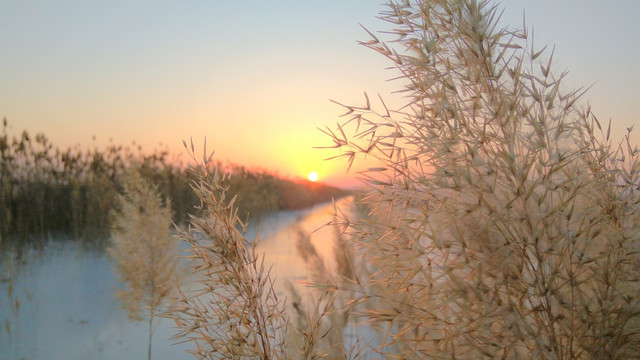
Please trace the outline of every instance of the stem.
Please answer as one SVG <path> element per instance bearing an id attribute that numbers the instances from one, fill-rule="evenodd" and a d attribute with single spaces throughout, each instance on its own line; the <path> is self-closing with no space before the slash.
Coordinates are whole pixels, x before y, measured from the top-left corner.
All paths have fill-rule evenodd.
<path id="1" fill-rule="evenodd" d="M 148 360 L 151 360 L 152 342 L 152 330 L 153 314 L 153 310 L 151 307 L 149 311 L 150 312 L 149 319 L 149 324 L 148 343 Z"/>

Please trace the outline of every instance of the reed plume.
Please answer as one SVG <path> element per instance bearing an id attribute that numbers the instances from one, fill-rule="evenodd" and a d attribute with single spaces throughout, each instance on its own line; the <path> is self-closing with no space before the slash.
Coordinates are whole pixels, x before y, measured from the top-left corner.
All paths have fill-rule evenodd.
<path id="1" fill-rule="evenodd" d="M 177 244 L 172 235 L 172 227 L 170 203 L 163 203 L 156 187 L 147 183 L 136 169 L 129 169 L 123 179 L 123 194 L 118 196 L 119 210 L 114 213 L 111 235 L 112 242 L 107 251 L 115 263 L 115 269 L 124 287 L 115 292 L 115 296 L 119 299 L 131 318 L 135 320 L 143 320 L 143 313 L 148 311 L 148 358 L 151 359 L 153 324 L 154 317 L 162 303 L 170 295 L 177 285 L 177 263 L 178 259 Z"/>
<path id="2" fill-rule="evenodd" d="M 358 287 L 349 288 L 361 294 L 352 302 L 361 306 L 360 313 L 388 336 L 376 349 L 384 357 L 448 359 L 509 358 L 563 359 L 636 358 L 640 355 L 639 283 L 638 266 L 640 207 L 640 159 L 628 136 L 619 144 L 612 143 L 609 130 L 579 100 L 583 90 L 566 90 L 562 81 L 567 73 L 556 74 L 552 67 L 553 54 L 536 48 L 527 29 L 513 29 L 499 25 L 499 9 L 487 1 L 439 0 L 433 1 L 391 1 L 382 18 L 394 26 L 386 42 L 373 35 L 363 44 L 391 60 L 403 81 L 409 101 L 402 109 L 390 110 L 383 102 L 376 108 L 365 93 L 365 105 L 345 105 L 347 120 L 338 125 L 338 131 L 325 130 L 351 166 L 358 153 L 379 159 L 380 166 L 363 173 L 370 190 L 365 201 L 371 211 L 367 220 L 345 219 L 339 224 L 346 227 L 372 275 Z"/>
<path id="3" fill-rule="evenodd" d="M 238 218 L 235 197 L 227 199 L 228 183 L 227 175 L 221 175 L 217 168 L 211 169 L 211 156 L 205 156 L 202 162 L 197 162 L 192 144 L 190 154 L 195 164 L 191 169 L 196 177 L 192 186 L 201 203 L 201 215 L 191 217 L 189 228 L 180 232 L 180 238 L 189 244 L 190 273 L 197 279 L 197 289 L 188 291 L 181 289 L 173 309 L 167 315 L 175 320 L 179 330 L 176 339 L 194 343 L 196 349 L 191 353 L 200 359 L 256 358 L 263 359 L 279 359 L 285 356 L 286 327 L 287 321 L 284 311 L 284 301 L 278 298 L 269 275 L 269 269 L 264 266 L 264 259 L 256 254 L 255 247 L 258 241 L 250 242 L 244 237 L 245 223 Z"/>

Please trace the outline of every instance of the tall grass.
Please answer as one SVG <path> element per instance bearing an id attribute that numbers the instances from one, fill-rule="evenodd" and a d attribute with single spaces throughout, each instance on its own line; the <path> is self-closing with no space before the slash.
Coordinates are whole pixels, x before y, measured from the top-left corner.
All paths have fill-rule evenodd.
<path id="1" fill-rule="evenodd" d="M 199 212 L 190 216 L 189 228 L 180 231 L 180 237 L 190 245 L 190 268 L 199 281 L 199 289 L 182 288 L 170 315 L 180 329 L 178 339 L 194 343 L 197 358 L 290 358 L 349 357 L 350 350 L 336 345 L 346 321 L 355 317 L 381 333 L 379 342 L 368 344 L 380 357 L 410 359 L 534 358 L 539 359 L 624 359 L 640 357 L 640 233 L 640 157 L 628 134 L 620 144 L 610 139 L 610 124 L 605 128 L 580 100 L 582 90 L 567 90 L 562 83 L 567 73 L 556 74 L 552 66 L 553 53 L 535 47 L 528 30 L 500 26 L 499 9 L 488 1 L 457 0 L 411 1 L 391 1 L 381 17 L 393 25 L 388 42 L 374 36 L 363 44 L 390 59 L 404 82 L 408 103 L 398 110 L 388 109 L 382 100 L 376 108 L 366 95 L 364 106 L 345 105 L 347 119 L 335 131 L 327 130 L 338 150 L 352 163 L 359 153 L 378 159 L 380 164 L 364 173 L 369 189 L 360 206 L 370 212 L 366 217 L 339 218 L 333 222 L 345 240 L 336 250 L 340 280 L 331 277 L 306 235 L 300 235 L 296 247 L 314 275 L 320 300 L 311 313 L 298 306 L 300 296 L 293 291 L 290 298 L 295 312 L 289 315 L 284 299 L 277 297 L 268 267 L 256 252 L 256 242 L 245 239 L 245 212 L 238 207 L 247 191 L 232 192 L 234 177 L 225 177 L 209 157 L 197 160 L 192 146 L 191 186 L 200 202 Z M 267 208 L 282 206 L 263 195 L 277 192 L 277 187 L 255 194 L 256 203 Z M 270 181 L 238 171 L 240 179 L 263 184 Z M 289 337 L 293 328 L 303 337 Z M 33 224 L 44 221 L 34 216 Z"/>
<path id="2" fill-rule="evenodd" d="M 299 228 L 295 244 L 297 252 L 306 265 L 310 275 L 311 285 L 306 290 L 314 300 L 310 307 L 299 300 L 300 296 L 294 286 L 290 286 L 290 292 L 294 305 L 294 318 L 296 322 L 295 331 L 300 334 L 299 347 L 304 359 L 331 358 L 346 358 L 348 349 L 345 344 L 344 333 L 349 321 L 348 313 L 344 312 L 344 297 L 336 293 L 335 289 L 344 283 L 353 280 L 353 264 L 347 259 L 351 254 L 346 245 L 342 240 L 337 228 L 333 228 L 334 238 L 319 239 L 320 241 L 329 242 L 335 239 L 333 253 L 336 269 L 330 269 L 318 252 L 311 240 L 311 234 L 306 233 Z"/>
<path id="3" fill-rule="evenodd" d="M 342 282 L 335 277 L 352 276 L 353 271 L 348 264 L 338 268 L 338 276 L 328 269 L 312 244 L 308 233 L 299 228 L 290 230 L 298 236 L 290 244 L 295 244 L 301 257 L 308 266 L 314 282 L 321 283 L 313 291 L 311 303 L 302 300 L 301 293 L 290 283 L 279 279 L 284 286 L 277 287 L 271 272 L 271 266 L 259 249 L 260 238 L 246 239 L 245 234 L 246 226 L 236 205 L 243 194 L 230 195 L 229 175 L 221 172 L 211 162 L 211 156 L 195 157 L 193 146 L 187 149 L 193 160 L 191 170 L 196 176 L 191 186 L 201 202 L 199 214 L 191 216 L 188 228 L 180 230 L 180 238 L 187 243 L 191 283 L 182 286 L 173 306 L 165 315 L 175 320 L 179 331 L 175 339 L 181 342 L 190 342 L 194 344 L 193 356 L 202 359 L 255 358 L 266 359 L 309 359 L 346 357 L 346 350 L 343 341 L 343 330 L 348 318 L 342 311 L 342 299 L 336 296 L 334 282 Z M 340 243 L 334 248 L 340 259 L 347 258 L 347 245 Z M 284 291 L 285 283 L 289 285 L 288 293 Z M 295 272 L 305 269 L 290 269 Z"/>
<path id="4" fill-rule="evenodd" d="M 209 169 L 210 157 L 205 156 L 202 162 L 193 168 L 196 178 L 193 184 L 193 189 L 201 201 L 202 215 L 192 217 L 188 230 L 181 231 L 180 237 L 190 245 L 191 272 L 200 280 L 197 291 L 180 292 L 175 307 L 168 315 L 174 319 L 180 332 L 176 338 L 194 342 L 196 349 L 192 353 L 199 359 L 229 358 L 250 358 L 271 359 L 282 358 L 285 351 L 286 329 L 283 299 L 279 299 L 274 291 L 268 268 L 264 267 L 264 261 L 255 253 L 256 240 L 252 244 L 243 236 L 246 226 L 238 216 L 238 209 L 234 206 L 237 197 L 227 198 L 228 188 L 226 175 L 221 175 L 218 171 Z M 192 146 L 190 155 L 196 159 Z"/>
<path id="5" fill-rule="evenodd" d="M 109 215 L 117 203 L 117 195 L 122 189 L 122 179 L 128 168 L 138 168 L 144 180 L 157 184 L 160 193 L 171 201 L 175 223 L 184 223 L 199 201 L 189 186 L 193 179 L 185 166 L 167 151 L 162 149 L 147 153 L 139 146 L 130 147 L 118 145 L 112 142 L 104 148 L 82 149 L 78 147 L 61 149 L 53 145 L 43 133 L 33 137 L 25 130 L 19 135 L 12 134 L 8 122 L 4 118 L 0 135 L 0 243 L 11 237 L 20 241 L 62 233 L 94 241 L 107 238 L 111 225 Z M 240 165 L 217 163 L 216 167 L 235 174 L 228 180 L 230 194 L 242 194 L 237 203 L 241 215 L 245 217 L 250 213 L 255 220 L 267 212 L 305 207 L 346 194 L 343 190 L 323 185 L 307 186 L 295 181 L 280 178 L 265 171 L 246 168 Z"/>
<path id="6" fill-rule="evenodd" d="M 107 250 L 115 263 L 115 269 L 124 286 L 115 293 L 132 319 L 142 321 L 144 312 L 148 312 L 148 359 L 151 359 L 153 324 L 154 317 L 164 300 L 168 298 L 178 284 L 178 257 L 177 242 L 173 237 L 170 204 L 164 203 L 156 187 L 145 182 L 136 169 L 130 169 L 124 178 L 123 194 L 118 196 L 119 209 L 114 214 L 114 220 L 111 235 L 112 243 Z"/>
<path id="7" fill-rule="evenodd" d="M 514 30 L 499 25 L 499 9 L 486 0 L 392 1 L 381 17 L 394 26 L 386 43 L 373 35 L 363 44 L 391 60 L 404 81 L 408 104 L 399 110 L 389 110 L 383 102 L 376 109 L 367 96 L 364 106 L 345 105 L 347 119 L 334 132 L 327 130 L 336 146 L 350 162 L 359 154 L 376 157 L 381 165 L 364 173 L 370 189 L 365 201 L 371 211 L 368 220 L 347 219 L 340 224 L 349 229 L 371 275 L 368 280 L 347 288 L 358 291 L 359 312 L 389 337 L 376 350 L 385 357 L 449 359 L 454 358 L 624 359 L 640 357 L 639 282 L 638 272 L 640 159 L 628 136 L 619 144 L 612 143 L 608 129 L 579 100 L 582 90 L 567 90 L 562 84 L 566 73 L 557 74 L 552 67 L 553 53 L 536 48 L 527 29 Z"/>
<path id="8" fill-rule="evenodd" d="M 159 150 L 146 155 L 141 148 L 133 149 L 111 143 L 104 149 L 93 148 L 83 149 L 77 147 L 60 149 L 50 142 L 45 135 L 40 133 L 33 137 L 24 130 L 19 137 L 11 134 L 8 122 L 4 118 L 0 140 L 0 170 L 2 174 L 0 181 L 0 242 L 10 237 L 22 240 L 59 233 L 66 233 L 78 238 L 105 238 L 110 229 L 109 213 L 116 205 L 122 176 L 130 166 L 139 168 L 145 178 L 159 184 L 161 191 L 173 200 L 178 222 L 186 218 L 183 209 L 191 208 L 196 201 L 189 188 L 188 179 L 183 178 L 178 164 L 172 164 L 166 151 Z"/>

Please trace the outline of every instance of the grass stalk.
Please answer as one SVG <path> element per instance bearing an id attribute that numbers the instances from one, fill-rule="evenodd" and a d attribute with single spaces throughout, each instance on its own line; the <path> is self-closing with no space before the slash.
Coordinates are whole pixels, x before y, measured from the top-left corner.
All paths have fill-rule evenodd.
<path id="1" fill-rule="evenodd" d="M 638 149 L 630 144 L 629 134 L 617 146 L 589 108 L 579 101 L 582 91 L 564 88 L 565 73 L 554 74 L 551 55 L 533 47 L 533 41 L 527 29 L 515 29 L 501 26 L 499 7 L 487 1 L 446 0 L 438 1 L 392 1 L 380 17 L 394 26 L 386 41 L 374 35 L 363 44 L 391 60 L 403 81 L 408 103 L 396 111 L 382 103 L 378 110 L 367 96 L 364 105 L 345 105 L 345 119 L 336 131 L 325 131 L 350 165 L 359 154 L 377 159 L 380 165 L 362 173 L 369 190 L 364 200 L 370 212 L 366 220 L 344 219 L 371 277 L 352 290 L 362 295 L 352 301 L 362 307 L 361 315 L 388 335 L 389 342 L 377 348 L 381 355 L 408 358 L 532 358 L 549 359 L 632 358 L 640 355 L 639 280 L 636 274 L 640 240 L 636 230 L 639 220 L 640 159 Z"/>
<path id="2" fill-rule="evenodd" d="M 177 285 L 179 275 L 177 263 L 178 257 L 177 244 L 171 233 L 172 223 L 169 203 L 164 205 L 156 187 L 145 182 L 138 171 L 130 171 L 125 178 L 123 186 L 124 194 L 119 196 L 120 206 L 119 212 L 114 213 L 114 226 L 112 230 L 112 243 L 108 249 L 109 254 L 115 262 L 116 271 L 124 287 L 115 293 L 128 313 L 129 317 L 135 320 L 142 320 L 143 309 L 148 309 L 148 358 L 151 359 L 153 324 L 155 312 L 172 293 Z"/>

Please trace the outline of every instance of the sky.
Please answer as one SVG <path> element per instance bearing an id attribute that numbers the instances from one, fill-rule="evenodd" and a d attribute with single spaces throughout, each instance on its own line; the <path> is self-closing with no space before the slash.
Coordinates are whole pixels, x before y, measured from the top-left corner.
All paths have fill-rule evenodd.
<path id="1" fill-rule="evenodd" d="M 63 148 L 76 145 L 86 147 L 105 146 L 109 140 L 126 146 L 134 142 L 147 151 L 162 147 L 175 154 L 185 154 L 181 141 L 192 137 L 197 148 L 206 136 L 208 149 L 215 149 L 217 159 L 275 172 L 284 177 L 304 177 L 315 170 L 322 181 L 342 186 L 351 183 L 344 160 L 323 161 L 336 153 L 315 149 L 332 143 L 318 128 L 334 127 L 344 110 L 330 100 L 348 104 L 363 104 L 365 91 L 371 95 L 380 94 L 388 103 L 401 105 L 403 99 L 394 93 L 402 84 L 388 80 L 396 74 L 386 68 L 392 65 L 381 56 L 357 44 L 357 40 L 369 40 L 363 26 L 375 33 L 388 25 L 375 17 L 385 7 L 381 2 L 369 0 L 241 1 L 35 1 L 4 1 L 0 3 L 0 117 L 6 117 L 14 132 L 44 133 L 51 142 Z M 554 62 L 556 71 L 569 70 L 567 81 L 570 87 L 593 86 L 585 96 L 600 120 L 613 119 L 613 135 L 621 138 L 626 128 L 640 120 L 640 112 L 636 103 L 640 90 L 640 47 L 636 43 L 640 34 L 639 1 L 504 0 L 502 23 L 521 27 L 524 15 L 528 27 L 533 27 L 536 44 L 555 46 Z"/>

